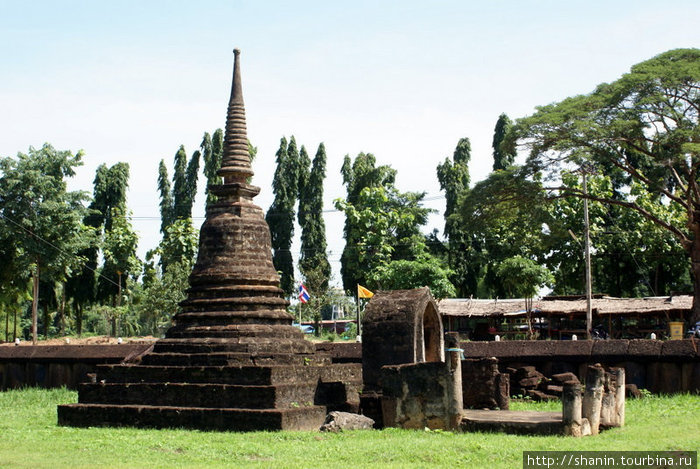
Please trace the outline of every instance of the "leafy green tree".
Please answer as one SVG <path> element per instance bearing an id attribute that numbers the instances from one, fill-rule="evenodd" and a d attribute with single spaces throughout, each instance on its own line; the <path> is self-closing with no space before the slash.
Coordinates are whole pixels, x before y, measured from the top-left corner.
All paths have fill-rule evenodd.
<path id="1" fill-rule="evenodd" d="M 428 263 L 430 258 L 425 243 L 425 238 L 420 232 L 420 227 L 424 225 L 431 210 L 419 206 L 425 193 L 401 193 L 392 186 L 386 188 L 382 186 L 370 186 L 362 189 L 354 204 L 341 200 L 336 200 L 336 208 L 344 212 L 349 225 L 357 228 L 353 254 L 351 267 L 360 275 L 356 281 L 372 288 L 384 286 L 378 283 L 375 273 L 381 269 L 386 272 L 387 268 L 400 267 L 406 268 L 404 264 L 391 265 L 393 261 L 402 261 L 406 262 L 417 261 Z M 414 287 L 424 286 L 422 282 Z M 388 273 L 383 278 L 388 278 Z"/>
<path id="2" fill-rule="evenodd" d="M 159 337 L 170 326 L 172 317 L 180 310 L 179 303 L 185 299 L 185 291 L 188 286 L 188 279 L 193 265 L 187 261 L 182 261 L 171 264 L 167 272 L 155 276 L 144 289 L 138 308 L 142 323 L 150 334 Z"/>
<path id="3" fill-rule="evenodd" d="M 288 146 L 286 138 L 282 137 L 279 150 L 276 155 L 276 168 L 272 186 L 275 197 L 265 217 L 271 232 L 271 243 L 273 251 L 273 263 L 281 277 L 280 284 L 285 293 L 290 296 L 294 294 L 294 269 L 291 248 L 294 230 L 295 208 L 298 191 L 298 161 L 299 157 L 294 137 L 292 137 Z"/>
<path id="4" fill-rule="evenodd" d="M 493 140 L 492 144 L 494 161 L 493 166 L 493 171 L 501 170 L 505 169 L 514 164 L 516 153 L 515 149 L 511 146 L 510 148 L 502 146 L 502 144 L 509 129 L 512 125 L 512 123 L 508 116 L 503 112 L 499 117 L 495 126 Z"/>
<path id="5" fill-rule="evenodd" d="M 384 290 L 410 289 L 425 286 L 429 287 L 433 296 L 438 299 L 455 297 L 456 291 L 450 280 L 450 271 L 444 267 L 440 260 L 430 255 L 423 255 L 414 260 L 397 260 L 378 266 L 371 274 L 371 281 Z"/>
<path id="6" fill-rule="evenodd" d="M 506 259 L 518 255 L 537 260 L 540 264 L 544 262 L 546 251 L 543 246 L 543 226 L 550 222 L 549 213 L 535 184 L 512 177 L 512 168 L 491 173 L 487 179 L 478 183 L 470 190 L 464 193 L 459 210 L 454 216 L 456 221 L 467 230 L 465 237 L 475 249 L 467 252 L 471 261 L 470 268 L 478 279 L 478 286 L 471 293 L 478 297 L 503 297 L 508 295 L 496 273 L 496 266 Z"/>
<path id="7" fill-rule="evenodd" d="M 310 171 L 306 171 L 308 167 L 306 152 L 304 146 L 300 152 L 301 160 L 301 169 L 300 174 L 308 174 L 308 179 L 303 181 L 300 176 L 299 206 L 298 217 L 301 228 L 301 257 L 299 263 L 301 273 L 307 280 L 307 288 L 311 288 L 308 281 L 309 277 L 313 276 L 312 272 L 320 277 L 320 281 L 314 283 L 311 293 L 316 294 L 327 290 L 331 273 L 331 269 L 327 254 L 327 246 L 325 224 L 323 217 L 323 185 L 326 175 L 326 156 L 325 147 L 322 142 L 318 148 Z"/>
<path id="8" fill-rule="evenodd" d="M 209 191 L 209 187 L 213 185 L 217 185 L 221 184 L 221 178 L 217 173 L 220 167 L 223 154 L 223 131 L 219 128 L 211 135 L 207 132 L 205 132 L 200 148 L 204 164 L 204 174 L 207 179 L 206 196 L 207 194 L 207 205 L 212 204 L 216 197 Z"/>
<path id="9" fill-rule="evenodd" d="M 88 208 L 88 213 L 84 220 L 84 224 L 93 230 L 95 242 L 80 252 L 80 256 L 85 258 L 85 263 L 82 268 L 69 277 L 63 291 L 72 302 L 76 321 L 76 331 L 80 336 L 82 332 L 83 312 L 84 308 L 96 300 L 98 259 L 102 241 L 105 232 L 111 230 L 113 224 L 112 217 L 114 209 L 125 210 L 129 176 L 129 165 L 125 163 L 117 163 L 111 167 L 103 164 L 97 168 L 94 182 L 93 199 Z"/>
<path id="10" fill-rule="evenodd" d="M 174 219 L 173 206 L 173 201 L 171 191 L 171 185 L 169 179 L 168 172 L 164 160 L 161 160 L 159 164 L 158 183 L 158 187 L 160 195 L 160 205 L 161 225 L 160 229 L 161 233 L 165 233 L 166 228 L 171 225 Z"/>
<path id="11" fill-rule="evenodd" d="M 360 195 L 364 188 L 388 187 L 393 187 L 397 171 L 387 165 L 376 166 L 376 158 L 371 153 L 359 153 L 354 161 L 346 154 L 341 170 L 347 194 L 344 203 L 357 209 L 363 210 Z M 366 233 L 365 222 L 356 217 L 349 217 L 347 213 L 344 229 L 346 244 L 341 257 L 341 272 L 344 289 L 354 291 L 357 283 L 361 283 L 365 277 L 359 260 L 362 255 L 361 239 Z M 376 249 L 384 249 L 380 245 Z"/>
<path id="12" fill-rule="evenodd" d="M 479 253 L 479 246 L 470 239 L 467 228 L 454 214 L 457 208 L 458 198 L 469 192 L 470 176 L 468 166 L 471 156 L 471 146 L 468 138 L 462 138 L 458 142 L 453 155 L 452 161 L 448 158 L 437 167 L 437 175 L 441 190 L 445 191 L 446 201 L 446 208 L 444 213 L 445 223 L 444 234 L 448 241 L 447 253 L 448 257 L 448 264 L 452 272 L 452 281 L 460 297 L 466 297 L 476 293 L 479 271 L 479 265 L 475 260 Z"/>
<path id="13" fill-rule="evenodd" d="M 122 297 L 130 288 L 130 283 L 135 281 L 140 276 L 142 263 L 138 258 L 136 252 L 138 244 L 138 237 L 124 212 L 118 208 L 113 208 L 112 213 L 113 223 L 111 229 L 106 231 L 103 246 L 104 264 L 100 272 L 98 283 L 98 297 L 105 299 L 111 297 L 113 306 L 118 307 L 122 305 Z M 117 335 L 116 318 L 112 324 L 112 335 Z"/>
<path id="14" fill-rule="evenodd" d="M 160 245 L 178 244 L 179 240 L 169 240 L 169 236 L 179 236 L 182 226 L 192 226 L 192 210 L 197 189 L 197 181 L 201 155 L 200 151 L 195 151 L 188 162 L 185 147 L 181 145 L 174 158 L 174 172 L 171 186 L 168 177 L 168 173 L 164 161 L 160 161 L 159 168 L 158 186 L 161 200 L 161 231 L 164 235 Z M 218 140 L 221 132 L 216 131 L 213 141 L 205 134 L 202 144 L 205 163 L 205 173 L 211 181 L 218 182 L 218 176 L 211 174 L 213 164 L 219 164 L 221 159 Z M 163 271 L 167 271 L 169 264 L 186 260 L 171 257 L 167 255 L 159 260 Z M 179 226 L 175 231 L 171 230 L 174 225 Z M 182 255 L 188 255 L 187 250 L 183 250 Z"/>
<path id="15" fill-rule="evenodd" d="M 163 272 L 167 272 L 171 265 L 186 263 L 193 266 L 198 250 L 198 240 L 199 234 L 197 230 L 193 227 L 191 219 L 179 219 L 169 226 L 156 252 L 160 257 L 160 262 Z"/>
<path id="16" fill-rule="evenodd" d="M 83 261 L 77 254 L 90 243 L 89 232 L 82 222 L 87 213 L 83 204 L 88 196 L 83 192 L 66 190 L 66 178 L 75 175 L 74 168 L 81 164 L 82 153 L 78 152 L 75 156 L 70 151 L 58 151 L 46 143 L 40 150 L 29 147 L 28 154 L 18 153 L 16 158 L 9 157 L 0 159 L 0 226 L 1 238 L 13 238 L 17 251 L 17 265 L 24 271 L 31 271 L 33 276 L 32 337 L 35 342 L 37 337 L 37 317 L 39 302 L 39 281 L 41 276 L 54 281 L 64 281 L 71 272 L 80 268 Z"/>
<path id="17" fill-rule="evenodd" d="M 694 278 L 695 301 L 693 307 L 692 322 L 700 319 L 700 196 L 697 174 L 700 163 L 700 130 L 698 126 L 698 111 L 700 99 L 700 49 L 678 49 L 666 52 L 632 67 L 631 71 L 612 83 L 599 85 L 593 93 L 568 98 L 561 102 L 541 107 L 531 116 L 518 120 L 508 139 L 511 148 L 517 139 L 530 150 L 527 166 L 528 174 L 544 174 L 543 190 L 552 197 L 582 197 L 634 211 L 676 237 L 687 253 Z M 586 195 L 580 189 L 559 184 L 561 172 L 584 165 L 591 167 L 601 174 L 610 174 L 627 181 L 631 197 L 624 199 Z M 686 215 L 682 221 L 665 219 L 671 205 Z"/>

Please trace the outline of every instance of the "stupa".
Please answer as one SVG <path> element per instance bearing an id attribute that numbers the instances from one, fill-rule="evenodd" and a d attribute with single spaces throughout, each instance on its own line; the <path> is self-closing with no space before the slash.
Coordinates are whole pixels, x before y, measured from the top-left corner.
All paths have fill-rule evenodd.
<path id="1" fill-rule="evenodd" d="M 147 353 L 127 363 L 100 366 L 92 382 L 79 385 L 79 403 L 58 406 L 58 424 L 72 426 L 182 427 L 209 430 L 236 430 L 318 429 L 329 410 L 357 411 L 359 403 L 358 391 L 362 384 L 360 364 L 334 364 L 328 355 L 315 353 L 315 347 L 292 322 L 272 259 L 270 233 L 262 211 L 252 200 L 261 190 L 248 182 L 252 176 L 240 71 L 240 51 L 236 48 L 231 96 L 228 107 L 221 167 L 218 171 L 222 184 L 209 186 L 217 201 L 208 205 L 205 220 L 201 228 L 197 261 L 189 278 L 190 287 L 171 328 Z"/>

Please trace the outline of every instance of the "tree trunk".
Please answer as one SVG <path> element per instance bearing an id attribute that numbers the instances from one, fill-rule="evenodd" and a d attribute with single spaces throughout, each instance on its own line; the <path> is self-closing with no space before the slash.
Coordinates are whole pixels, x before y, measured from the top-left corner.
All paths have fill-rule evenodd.
<path id="1" fill-rule="evenodd" d="M 17 338 L 17 318 L 18 308 L 14 308 L 14 312 L 13 329 L 13 343 Z"/>
<path id="2" fill-rule="evenodd" d="M 32 312 L 32 344 L 36 346 L 37 338 L 38 309 L 39 291 L 39 276 L 40 272 L 38 258 L 37 261 L 33 279 L 33 289 Z"/>
<path id="3" fill-rule="evenodd" d="M 66 300 L 65 285 L 62 286 L 61 292 L 61 296 L 59 308 L 60 328 L 60 336 L 65 336 L 65 312 Z"/>
<path id="4" fill-rule="evenodd" d="M 690 324 L 694 324 L 700 320 L 700 239 L 697 235 L 692 243 L 692 247 L 690 249 L 690 253 L 692 269 L 694 292 L 693 304 L 690 317 Z"/>
<path id="5" fill-rule="evenodd" d="M 8 342 L 9 342 L 9 314 L 10 316 L 9 310 L 6 310 L 6 314 L 5 331 L 5 341 Z"/>
<path id="6" fill-rule="evenodd" d="M 76 302 L 75 304 L 76 318 L 76 325 L 77 333 L 78 337 L 81 337 L 82 333 L 82 327 L 83 311 L 82 304 Z"/>

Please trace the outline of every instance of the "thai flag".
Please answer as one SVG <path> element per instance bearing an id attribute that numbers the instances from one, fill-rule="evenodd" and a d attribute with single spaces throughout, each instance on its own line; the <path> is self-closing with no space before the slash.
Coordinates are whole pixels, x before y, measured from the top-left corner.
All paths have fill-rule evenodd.
<path id="1" fill-rule="evenodd" d="M 310 296 L 307 290 L 303 284 L 302 283 L 299 287 L 299 292 L 298 296 L 300 301 L 305 304 L 309 301 L 310 297 Z"/>

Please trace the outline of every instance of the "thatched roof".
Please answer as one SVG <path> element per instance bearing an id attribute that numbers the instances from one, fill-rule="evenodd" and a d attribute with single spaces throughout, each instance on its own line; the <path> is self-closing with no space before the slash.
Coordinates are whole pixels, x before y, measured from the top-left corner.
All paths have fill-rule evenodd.
<path id="1" fill-rule="evenodd" d="M 621 314 L 628 315 L 662 313 L 669 313 L 673 311 L 689 311 L 692 306 L 693 297 L 688 295 L 668 297 L 626 298 L 607 297 L 593 298 L 592 303 L 593 313 L 600 315 Z M 437 304 L 441 314 L 447 316 L 483 317 L 488 316 L 517 316 L 526 314 L 526 301 L 522 299 L 491 300 L 475 299 L 444 299 Z M 578 298 L 569 300 L 565 299 L 553 299 L 542 298 L 533 300 L 532 305 L 533 312 L 545 315 L 561 315 L 586 314 L 586 300 Z"/>

